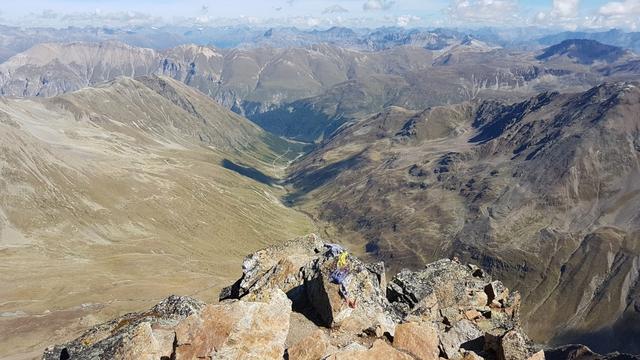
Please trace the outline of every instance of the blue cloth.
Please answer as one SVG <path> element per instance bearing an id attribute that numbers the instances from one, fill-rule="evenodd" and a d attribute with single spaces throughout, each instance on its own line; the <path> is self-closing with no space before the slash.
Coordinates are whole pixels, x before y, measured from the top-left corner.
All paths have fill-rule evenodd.
<path id="1" fill-rule="evenodd" d="M 331 282 L 335 283 L 340 285 L 339 291 L 342 296 L 347 299 L 349 295 L 346 285 L 347 286 L 349 282 L 349 268 L 344 268 L 342 269 L 336 269 L 330 274 L 330 278 Z"/>
<path id="2" fill-rule="evenodd" d="M 349 273 L 348 269 L 346 268 L 342 268 L 344 269 L 337 269 L 333 271 L 330 275 L 330 279 L 332 283 L 339 284 L 343 284 L 347 277 Z"/>
<path id="3" fill-rule="evenodd" d="M 337 244 L 332 244 L 328 243 L 323 246 L 330 248 L 328 249 L 328 253 L 331 253 L 331 256 L 336 256 L 343 252 L 344 250 L 341 246 Z"/>

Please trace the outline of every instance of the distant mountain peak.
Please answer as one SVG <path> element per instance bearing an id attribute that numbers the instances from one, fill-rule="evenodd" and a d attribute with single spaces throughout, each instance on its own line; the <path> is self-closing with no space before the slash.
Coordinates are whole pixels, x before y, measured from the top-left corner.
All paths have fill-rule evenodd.
<path id="1" fill-rule="evenodd" d="M 535 59 L 546 61 L 565 56 L 572 60 L 582 64 L 588 65 L 598 61 L 601 62 L 612 63 L 618 60 L 629 52 L 617 46 L 607 45 L 594 40 L 586 39 L 570 39 L 544 49 L 542 54 L 538 55 Z"/>

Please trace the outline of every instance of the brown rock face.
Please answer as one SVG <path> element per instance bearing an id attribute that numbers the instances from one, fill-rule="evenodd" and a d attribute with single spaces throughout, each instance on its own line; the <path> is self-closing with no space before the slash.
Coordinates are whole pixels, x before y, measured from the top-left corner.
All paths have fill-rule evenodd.
<path id="1" fill-rule="evenodd" d="M 215 305 L 206 305 L 192 299 L 175 297 L 169 298 L 147 312 L 127 315 L 92 329 L 71 343 L 47 350 L 44 355 L 44 360 L 75 359 L 154 359 L 169 358 L 178 360 L 183 359 L 209 358 L 226 359 L 282 359 L 285 349 L 285 341 L 289 328 L 289 318 L 291 311 L 291 302 L 281 290 L 274 289 L 265 292 L 260 300 L 255 302 L 238 301 Z"/>
<path id="2" fill-rule="evenodd" d="M 371 348 L 364 350 L 359 350 L 345 351 L 332 355 L 328 360 L 376 360 L 380 359 L 391 360 L 413 360 L 413 357 L 397 350 L 390 346 L 383 340 L 376 340 Z"/>
<path id="3" fill-rule="evenodd" d="M 289 328 L 289 322 L 291 310 L 291 302 L 281 290 L 272 290 L 268 294 L 268 302 L 249 302 L 239 301 L 228 304 L 214 305 L 208 305 L 198 314 L 192 315 L 179 324 L 175 330 L 176 342 L 175 359 L 190 359 L 211 357 L 229 359 L 281 359 L 285 349 L 284 345 Z"/>
<path id="4" fill-rule="evenodd" d="M 534 354 L 530 356 L 527 360 L 545 360 L 545 356 L 544 351 L 541 350 Z"/>
<path id="5" fill-rule="evenodd" d="M 439 337 L 436 329 L 431 324 L 427 323 L 418 324 L 416 323 L 405 323 L 397 326 L 395 332 L 393 346 L 398 349 L 406 352 L 421 360 L 437 360 L 439 353 L 438 344 L 439 346 Z"/>
<path id="6" fill-rule="evenodd" d="M 525 359 L 529 358 L 530 353 L 529 353 L 526 341 L 521 333 L 512 330 L 508 332 L 502 337 L 499 351 L 498 352 L 498 360 L 514 360 Z"/>
<path id="7" fill-rule="evenodd" d="M 328 340 L 323 330 L 318 329 L 288 349 L 288 356 L 289 360 L 311 360 L 322 359 L 326 353 L 329 346 Z"/>

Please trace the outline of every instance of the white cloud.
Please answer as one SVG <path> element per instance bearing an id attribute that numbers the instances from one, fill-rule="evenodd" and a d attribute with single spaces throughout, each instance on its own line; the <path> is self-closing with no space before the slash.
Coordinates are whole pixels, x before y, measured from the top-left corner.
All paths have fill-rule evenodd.
<path id="1" fill-rule="evenodd" d="M 580 0 L 553 0 L 553 7 L 551 13 L 552 16 L 560 18 L 573 18 L 577 17 L 579 8 L 579 4 Z"/>
<path id="2" fill-rule="evenodd" d="M 550 26 L 563 28 L 567 30 L 575 30 L 586 23 L 588 18 L 579 16 L 580 4 L 580 0 L 553 0 L 552 8 L 548 11 L 538 12 L 534 17 L 530 19 L 530 24 L 546 27 L 550 27 Z"/>
<path id="3" fill-rule="evenodd" d="M 421 18 L 417 16 L 411 15 L 403 15 L 396 18 L 396 25 L 400 27 L 406 27 L 412 24 L 412 23 L 421 21 Z"/>
<path id="4" fill-rule="evenodd" d="M 330 14 L 345 13 L 349 12 L 349 10 L 341 6 L 336 4 L 328 7 L 324 9 L 322 13 L 325 14 Z"/>
<path id="5" fill-rule="evenodd" d="M 602 28 L 609 27 L 621 27 L 630 29 L 634 31 L 640 29 L 640 0 L 626 0 L 624 1 L 613 1 L 605 4 L 599 8 L 597 14 L 592 17 L 587 18 L 585 26 Z"/>
<path id="6" fill-rule="evenodd" d="M 622 2 L 618 1 L 608 2 L 599 9 L 598 13 L 603 16 L 634 16 L 640 16 L 640 0 L 627 0 Z"/>
<path id="7" fill-rule="evenodd" d="M 48 9 L 37 13 L 31 13 L 26 17 L 18 20 L 20 25 L 25 26 L 55 26 L 62 23 L 66 26 L 101 26 L 120 27 L 143 26 L 163 24 L 166 22 L 161 18 L 138 12 L 131 11 L 111 12 L 105 12 L 98 9 L 88 12 L 79 12 L 63 13 Z"/>
<path id="8" fill-rule="evenodd" d="M 372 11 L 387 10 L 391 8 L 395 3 L 395 1 L 393 0 L 369 0 L 363 4 L 363 9 L 366 11 Z"/>
<path id="9" fill-rule="evenodd" d="M 495 24 L 510 25 L 519 17 L 519 10 L 517 0 L 453 0 L 448 8 L 448 12 L 451 17 L 459 22 L 491 23 Z"/>

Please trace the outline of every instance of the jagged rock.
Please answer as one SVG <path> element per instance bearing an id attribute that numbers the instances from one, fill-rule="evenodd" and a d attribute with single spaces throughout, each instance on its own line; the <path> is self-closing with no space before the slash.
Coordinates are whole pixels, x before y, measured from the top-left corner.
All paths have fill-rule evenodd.
<path id="1" fill-rule="evenodd" d="M 495 335 L 497 334 L 486 333 L 484 337 L 485 343 L 484 347 L 486 351 L 489 351 L 495 353 L 498 360 L 540 359 L 544 359 L 544 353 L 537 352 L 533 344 L 524 333 L 518 329 L 512 329 L 503 334 Z"/>
<path id="2" fill-rule="evenodd" d="M 420 319 L 430 321 L 438 331 L 441 351 L 448 359 L 463 358 L 465 351 L 473 351 L 480 357 L 484 350 L 485 332 L 496 333 L 499 339 L 507 331 L 519 326 L 518 317 L 520 298 L 518 292 L 510 292 L 500 281 L 494 281 L 476 266 L 466 266 L 452 260 L 440 260 L 426 266 L 423 270 L 417 271 L 403 270 L 390 281 L 387 287 L 387 295 L 394 308 L 405 319 Z"/>
<path id="3" fill-rule="evenodd" d="M 464 314 L 467 319 L 470 320 L 475 320 L 481 317 L 482 315 L 482 313 L 481 313 L 475 309 L 470 309 L 472 310 L 466 310 Z"/>
<path id="4" fill-rule="evenodd" d="M 465 266 L 455 261 L 444 259 L 427 265 L 424 270 L 416 271 L 403 270 L 392 279 L 387 287 L 387 296 L 400 312 L 406 314 L 422 314 L 426 310 L 433 309 L 433 304 L 437 303 L 440 309 L 462 307 L 482 311 L 486 310 L 485 306 L 495 300 L 499 303 L 497 307 L 502 312 L 507 312 L 513 323 L 517 320 L 520 302 L 520 295 L 516 292 L 511 293 L 498 281 L 493 281 L 481 271 L 474 267 Z"/>
<path id="5" fill-rule="evenodd" d="M 512 330 L 506 333 L 502 338 L 500 343 L 500 347 L 497 353 L 499 360 L 512 360 L 527 359 L 529 356 L 529 352 L 527 346 L 526 341 L 520 332 Z"/>
<path id="6" fill-rule="evenodd" d="M 430 323 L 422 323 L 420 324 L 411 322 L 407 323 L 399 324 L 396 328 L 393 342 L 393 346 L 398 349 L 409 353 L 418 359 L 423 360 L 437 360 L 439 356 L 439 339 L 437 331 Z"/>
<path id="7" fill-rule="evenodd" d="M 493 281 L 485 286 L 485 292 L 488 297 L 488 302 L 491 303 L 494 301 L 498 302 L 503 301 L 508 297 L 509 293 L 508 289 L 506 289 L 502 283 L 498 281 Z"/>
<path id="8" fill-rule="evenodd" d="M 267 359 L 282 359 L 285 348 L 285 340 L 288 332 L 291 303 L 283 292 L 277 289 L 262 293 L 261 302 L 236 301 L 217 305 L 207 305 L 194 299 L 171 296 L 147 312 L 128 314 L 120 318 L 93 328 L 71 343 L 49 349 L 44 354 L 43 359 L 153 359 L 170 358 L 178 360 L 205 357 L 214 357 L 218 359 L 235 359 L 244 358 Z"/>
<path id="9" fill-rule="evenodd" d="M 530 356 L 527 360 L 545 360 L 545 354 L 543 350 L 541 350 L 537 352 Z"/>
<path id="10" fill-rule="evenodd" d="M 463 349 L 473 350 L 478 348 L 477 342 L 482 340 L 483 334 L 473 322 L 464 319 L 457 322 L 449 329 L 440 335 L 440 347 L 442 351 L 448 359 L 454 359 L 460 356 L 460 350 L 463 346 L 467 346 Z"/>
<path id="11" fill-rule="evenodd" d="M 349 273 L 343 287 L 346 291 L 347 296 L 340 290 L 341 285 L 335 284 L 330 280 L 332 271 L 336 269 L 337 258 L 322 258 L 318 263 L 318 270 L 308 274 L 305 284 L 308 300 L 326 325 L 332 327 L 340 326 L 344 330 L 357 332 L 370 328 L 380 328 L 393 334 L 394 322 L 391 315 L 387 313 L 388 303 L 381 287 L 379 275 L 371 272 L 367 266 L 355 257 L 348 256 Z"/>
<path id="12" fill-rule="evenodd" d="M 155 359 L 165 356 L 170 357 L 173 350 L 173 328 L 182 320 L 191 315 L 199 313 L 205 304 L 198 300 L 187 297 L 170 296 L 148 311 L 140 313 L 130 313 L 118 318 L 90 329 L 74 341 L 46 349 L 43 356 L 44 360 L 77 359 L 140 359 Z"/>
<path id="13" fill-rule="evenodd" d="M 282 359 L 285 349 L 285 342 L 289 328 L 291 308 L 291 302 L 280 289 L 272 289 L 260 298 L 266 302 L 252 302 L 238 301 L 217 305 L 207 305 L 200 313 L 191 315 L 179 324 L 175 330 L 176 338 L 175 360 L 211 357 L 219 359 Z"/>
<path id="14" fill-rule="evenodd" d="M 338 327 L 356 333 L 368 329 L 376 329 L 380 332 L 393 334 L 395 323 L 382 286 L 385 282 L 383 264 L 365 264 L 353 256 L 347 256 L 348 273 L 341 292 L 341 285 L 332 282 L 331 273 L 337 269 L 338 258 L 331 250 L 330 246 L 315 235 L 309 235 L 286 243 L 259 251 L 245 258 L 242 278 L 221 293 L 220 299 L 254 297 L 269 288 L 278 288 L 286 292 L 296 309 L 310 308 L 321 323 L 328 327 Z"/>
<path id="15" fill-rule="evenodd" d="M 243 275 L 237 282 L 221 291 L 220 300 L 229 299 L 238 299 L 251 294 L 256 294 L 270 288 L 279 288 L 291 297 L 297 297 L 296 289 L 303 285 L 305 277 L 305 268 L 312 265 L 322 254 L 326 249 L 322 240 L 314 233 L 279 245 L 275 245 L 256 252 L 245 257 L 242 265 Z"/>
<path id="16" fill-rule="evenodd" d="M 601 357 L 586 348 L 571 348 L 542 352 L 533 344 L 522 330 L 518 315 L 520 298 L 518 293 L 509 291 L 501 282 L 493 280 L 477 267 L 463 265 L 453 260 L 440 260 L 419 271 L 403 270 L 389 281 L 384 294 L 385 274 L 383 264 L 367 264 L 313 235 L 256 252 L 244 260 L 242 278 L 221 293 L 222 302 L 208 305 L 192 298 L 171 296 L 146 312 L 129 314 L 93 328 L 72 342 L 47 349 L 43 356 L 44 360 L 63 359 L 95 360 L 108 359 L 173 359 L 178 360 L 204 358 L 227 359 L 283 359 L 295 360 L 316 359 L 393 359 L 507 360 L 634 359 L 614 354 Z M 348 269 L 336 285 L 336 269 Z M 296 312 L 295 321 L 291 321 L 292 310 Z"/>
<path id="17" fill-rule="evenodd" d="M 124 337 L 121 347 L 118 347 L 114 354 L 114 359 L 131 360 L 144 359 L 149 360 L 158 359 L 171 356 L 173 349 L 175 334 L 171 329 L 163 328 L 152 329 L 150 322 L 142 322 L 131 331 L 131 337 Z"/>
<path id="18" fill-rule="evenodd" d="M 356 350 L 344 351 L 331 355 L 327 360 L 376 360 L 380 359 L 391 360 L 412 360 L 413 357 L 395 349 L 383 340 L 376 340 L 371 348 L 366 350 Z"/>
<path id="19" fill-rule="evenodd" d="M 288 349 L 288 360 L 314 360 L 321 359 L 325 356 L 330 344 L 324 331 L 318 329 Z"/>

